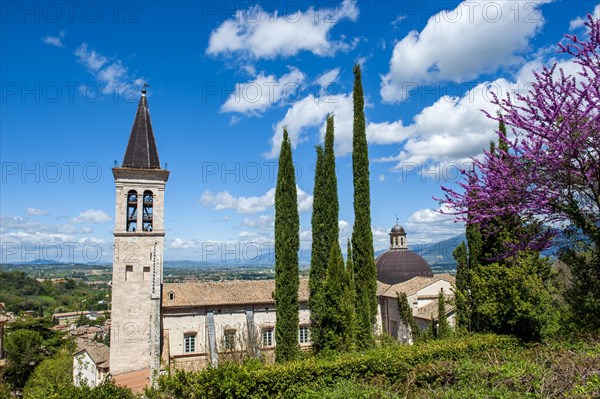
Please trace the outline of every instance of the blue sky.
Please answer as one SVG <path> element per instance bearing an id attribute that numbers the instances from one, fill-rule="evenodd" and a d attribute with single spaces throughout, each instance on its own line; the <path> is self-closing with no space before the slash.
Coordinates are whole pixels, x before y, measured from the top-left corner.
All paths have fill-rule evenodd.
<path id="1" fill-rule="evenodd" d="M 64 261 L 111 261 L 115 190 L 111 169 L 115 161 L 122 161 L 143 82 L 150 84 L 148 100 L 161 162 L 172 172 L 166 191 L 166 220 L 165 259 L 238 260 L 270 251 L 273 233 L 273 198 L 282 126 L 287 125 L 292 140 L 297 171 L 302 248 L 309 248 L 315 146 L 322 141 L 326 113 L 335 113 L 341 243 L 350 236 L 353 222 L 351 152 L 353 63 L 362 63 L 371 169 L 372 223 L 376 250 L 387 247 L 387 233 L 398 217 L 412 244 L 435 242 L 461 233 L 464 227 L 436 211 L 440 206 L 432 197 L 441 195 L 440 184 L 454 185 L 458 178 L 456 168 L 466 166 L 494 137 L 495 125 L 479 109 L 495 112 L 488 93 L 523 92 L 534 77 L 531 71 L 556 60 L 569 72 L 574 66 L 554 52 L 564 33 L 584 35 L 583 19 L 587 13 L 600 14 L 600 7 L 596 1 L 440 1 L 341 1 L 317 2 L 126 2 L 1 2 L 1 71 L 0 152 L 2 171 L 0 187 L 2 262 L 17 262 L 43 258 Z"/>

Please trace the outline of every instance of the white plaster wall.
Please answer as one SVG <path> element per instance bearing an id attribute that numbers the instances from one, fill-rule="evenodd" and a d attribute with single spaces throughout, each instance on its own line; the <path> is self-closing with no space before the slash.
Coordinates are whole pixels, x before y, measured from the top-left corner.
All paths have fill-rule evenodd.
<path id="1" fill-rule="evenodd" d="M 178 314 L 173 308 L 163 313 L 163 329 L 169 331 L 169 350 L 171 356 L 184 355 L 184 333 L 197 332 L 196 349 L 197 354 L 209 354 L 208 333 L 206 317 L 206 311 L 213 311 L 215 322 L 215 337 L 219 351 L 225 350 L 222 346 L 225 330 L 236 329 L 236 350 L 242 350 L 244 345 L 248 345 L 248 333 L 246 313 L 247 308 L 241 307 L 225 307 L 211 309 L 197 308 L 182 309 Z M 254 321 L 259 347 L 261 343 L 261 333 L 263 328 L 274 328 L 276 323 L 276 314 L 273 305 L 255 305 L 254 310 Z M 299 325 L 310 325 L 310 313 L 305 304 L 301 304 L 299 315 Z M 275 346 L 275 334 L 273 334 L 273 343 Z"/>
<path id="2" fill-rule="evenodd" d="M 440 280 L 420 290 L 415 294 L 418 296 L 437 296 L 442 288 L 443 288 L 445 294 L 447 295 L 452 294 L 451 287 L 451 283 L 443 280 Z"/>
<path id="3" fill-rule="evenodd" d="M 85 351 L 78 355 L 73 358 L 73 383 L 77 386 L 88 385 L 89 387 L 93 387 L 97 386 L 97 375 L 96 366 L 91 358 L 88 353 Z"/>
<path id="4" fill-rule="evenodd" d="M 169 350 L 171 356 L 184 354 L 184 334 L 193 332 L 197 333 L 195 353 L 208 353 L 205 313 L 196 309 L 197 314 L 187 310 L 185 314 L 176 316 L 171 314 L 163 315 L 163 329 L 169 331 Z"/>

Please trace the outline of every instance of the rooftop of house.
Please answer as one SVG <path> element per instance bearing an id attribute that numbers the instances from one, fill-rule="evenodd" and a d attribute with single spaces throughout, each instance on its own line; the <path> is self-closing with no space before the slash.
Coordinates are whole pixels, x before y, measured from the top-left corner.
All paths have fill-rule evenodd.
<path id="1" fill-rule="evenodd" d="M 232 280 L 234 281 L 211 282 L 179 283 L 163 284 L 162 304 L 163 308 L 183 307 L 216 306 L 247 304 L 275 304 L 274 300 L 275 280 Z M 308 279 L 300 278 L 299 297 L 300 302 L 304 302 L 308 301 L 309 294 L 308 285 Z"/>
<path id="2" fill-rule="evenodd" d="M 233 280 L 232 281 L 179 283 L 168 283 L 163 285 L 162 308 L 221 306 L 248 304 L 274 304 L 275 280 Z M 377 290 L 377 296 L 396 297 L 401 291 L 409 296 L 413 295 L 422 289 L 439 281 L 446 281 L 453 284 L 456 279 L 450 274 L 437 274 L 432 277 L 417 276 L 407 281 L 393 285 L 386 284 L 378 281 Z M 307 302 L 309 296 L 308 279 L 300 278 L 299 297 L 300 302 Z"/>
<path id="3" fill-rule="evenodd" d="M 423 306 L 413 309 L 413 317 L 424 320 L 438 319 L 438 300 L 436 299 Z M 455 310 L 455 306 L 448 303 L 446 303 L 445 308 L 447 316 Z"/>
<path id="4" fill-rule="evenodd" d="M 105 368 L 109 366 L 110 351 L 109 347 L 101 343 L 94 341 L 83 339 L 78 339 L 76 343 L 77 343 L 77 354 L 83 351 L 86 351 L 97 367 L 101 367 Z"/>
<path id="5" fill-rule="evenodd" d="M 388 288 L 383 291 L 384 286 L 381 282 L 382 293 L 378 289 L 378 295 L 395 298 L 397 297 L 399 293 L 404 293 L 408 296 L 414 295 L 419 291 L 424 288 L 439 281 L 446 281 L 451 284 L 455 284 L 455 277 L 448 274 L 437 274 L 432 277 L 418 276 L 404 282 L 393 285 L 388 285 Z"/>

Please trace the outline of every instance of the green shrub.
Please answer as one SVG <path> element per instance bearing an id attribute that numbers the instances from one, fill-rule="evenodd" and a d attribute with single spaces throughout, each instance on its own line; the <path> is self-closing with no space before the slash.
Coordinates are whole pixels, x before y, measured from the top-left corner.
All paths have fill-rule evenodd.
<path id="1" fill-rule="evenodd" d="M 405 381 L 411 369 L 416 365 L 441 359 L 452 360 L 463 358 L 494 348 L 505 348 L 517 346 L 517 342 L 514 338 L 491 335 L 475 335 L 459 340 L 452 339 L 428 342 L 427 344 L 411 346 L 406 345 L 388 346 L 365 352 L 343 354 L 326 358 L 312 357 L 304 360 L 272 365 L 246 365 L 228 364 L 198 372 L 176 372 L 169 376 L 160 376 L 157 388 L 148 390 L 146 394 L 149 399 L 159 399 L 176 398 L 181 399 L 220 398 L 227 399 L 250 398 L 295 398 L 330 387 L 339 390 L 341 381 L 369 381 L 374 379 L 391 384 L 399 384 Z"/>

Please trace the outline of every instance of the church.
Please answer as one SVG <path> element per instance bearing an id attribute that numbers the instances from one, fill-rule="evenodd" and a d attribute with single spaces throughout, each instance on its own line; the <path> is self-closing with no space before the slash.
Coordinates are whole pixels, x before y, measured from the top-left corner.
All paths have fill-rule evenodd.
<path id="1" fill-rule="evenodd" d="M 275 336 L 275 303 L 272 295 L 275 285 L 273 280 L 178 283 L 163 283 L 163 274 L 165 191 L 170 172 L 161 168 L 145 91 L 143 89 L 122 164 L 112 169 L 116 188 L 110 349 L 96 366 L 93 353 L 103 352 L 97 348 L 76 352 L 74 360 L 74 379 L 77 384 L 97 385 L 109 373 L 118 384 L 140 391 L 158 374 L 170 368 L 196 370 L 230 359 L 240 359 L 244 356 L 260 356 L 269 361 L 274 358 Z M 377 334 L 385 333 L 405 343 L 410 343 L 409 331 L 400 321 L 397 298 L 400 293 L 406 293 L 416 321 L 424 328 L 432 318 L 437 318 L 437 299 L 440 291 L 451 298 L 454 277 L 450 275 L 434 275 L 426 261 L 408 248 L 405 229 L 396 223 L 390 231 L 390 248 L 376 258 L 378 281 L 377 293 L 379 306 L 375 330 Z M 307 305 L 309 293 L 307 279 L 301 279 L 299 290 L 300 305 L 298 342 L 301 349 L 310 350 L 310 313 Z M 100 375 L 93 383 L 75 378 L 83 373 L 83 364 L 87 373 Z M 453 325 L 454 311 L 451 307 L 448 311 L 449 322 Z"/>

